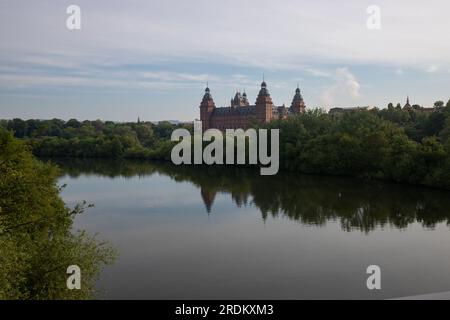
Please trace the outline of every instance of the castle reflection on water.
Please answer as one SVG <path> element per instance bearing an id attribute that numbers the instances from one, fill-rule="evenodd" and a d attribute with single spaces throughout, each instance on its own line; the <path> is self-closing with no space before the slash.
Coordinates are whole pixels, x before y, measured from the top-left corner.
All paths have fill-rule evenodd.
<path id="1" fill-rule="evenodd" d="M 51 160 L 62 168 L 62 172 L 72 177 L 90 174 L 111 177 L 142 177 L 158 174 L 170 177 L 174 181 L 180 183 L 188 182 L 196 186 L 205 206 L 206 214 L 214 214 L 214 204 L 218 194 L 229 194 L 237 207 L 253 206 L 259 209 L 264 220 L 268 217 L 284 217 L 305 225 L 323 226 L 330 221 L 339 222 L 341 229 L 346 231 L 359 230 L 367 233 L 378 227 L 391 227 L 402 229 L 413 223 L 419 223 L 426 228 L 433 228 L 437 223 L 450 222 L 450 198 L 447 191 L 373 181 L 368 182 L 360 180 L 340 177 L 325 177 L 298 175 L 290 173 L 279 173 L 275 176 L 259 176 L 259 170 L 252 168 L 217 166 L 175 166 L 168 164 L 147 162 L 63 159 Z"/>

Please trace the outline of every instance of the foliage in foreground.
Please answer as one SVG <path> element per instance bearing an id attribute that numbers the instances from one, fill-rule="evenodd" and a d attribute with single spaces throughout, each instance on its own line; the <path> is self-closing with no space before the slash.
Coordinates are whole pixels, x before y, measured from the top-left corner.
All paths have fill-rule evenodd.
<path id="1" fill-rule="evenodd" d="M 83 206 L 77 206 L 73 211 L 66 207 L 59 195 L 60 190 L 57 185 L 58 170 L 53 166 L 41 162 L 35 159 L 24 144 L 13 137 L 10 133 L 0 129 L 0 299 L 83 299 L 92 298 L 96 292 L 95 282 L 104 265 L 112 263 L 115 254 L 111 247 L 82 231 L 75 233 L 71 232 L 74 215 L 83 212 Z M 69 265 L 77 265 L 82 269 L 81 290 L 68 290 L 66 286 L 67 275 L 66 270 Z"/>

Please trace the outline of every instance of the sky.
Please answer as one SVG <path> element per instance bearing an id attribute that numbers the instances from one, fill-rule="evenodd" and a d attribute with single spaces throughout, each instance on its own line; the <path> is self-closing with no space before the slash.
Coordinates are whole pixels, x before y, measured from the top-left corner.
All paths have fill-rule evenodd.
<path id="1" fill-rule="evenodd" d="M 165 120 L 191 121 L 199 117 L 199 106 L 207 81 L 217 106 L 227 106 L 237 90 L 246 91 L 251 103 L 255 102 L 263 74 L 275 105 L 290 104 L 298 84 L 308 108 L 344 106 L 371 106 L 386 107 L 389 102 L 404 104 L 408 94 L 412 103 L 430 107 L 437 100 L 450 100 L 450 0 L 376 0 L 316 1 L 298 0 L 238 0 L 217 1 L 211 0 L 127 0 L 69 0 L 0 0 L 0 118 L 47 119 L 51 118 L 125 121 L 144 120 L 152 121 Z M 70 5 L 78 5 L 81 11 L 81 30 L 69 30 L 65 24 L 70 15 L 66 11 Z M 370 29 L 367 24 L 373 17 L 373 11 L 367 9 L 374 4 L 380 9 L 380 29 Z"/>

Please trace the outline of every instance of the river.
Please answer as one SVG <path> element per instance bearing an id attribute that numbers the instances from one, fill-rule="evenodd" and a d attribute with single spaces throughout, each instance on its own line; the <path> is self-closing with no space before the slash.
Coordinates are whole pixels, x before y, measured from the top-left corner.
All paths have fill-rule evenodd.
<path id="1" fill-rule="evenodd" d="M 381 182 L 367 182 L 349 178 L 306 176 L 283 173 L 273 176 L 260 176 L 258 170 L 233 167 L 179 167 L 157 163 L 96 160 L 53 160 L 63 169 L 59 184 L 67 184 L 61 195 L 69 207 L 84 200 L 96 206 L 76 218 L 74 228 L 87 230 L 110 242 L 119 252 L 116 263 L 105 269 L 98 282 L 99 298 L 126 299 L 340 299 L 351 298 L 370 299 L 393 298 L 450 290 L 450 201 L 449 192 Z M 381 290 L 368 290 L 366 268 L 375 264 L 381 268 Z"/>

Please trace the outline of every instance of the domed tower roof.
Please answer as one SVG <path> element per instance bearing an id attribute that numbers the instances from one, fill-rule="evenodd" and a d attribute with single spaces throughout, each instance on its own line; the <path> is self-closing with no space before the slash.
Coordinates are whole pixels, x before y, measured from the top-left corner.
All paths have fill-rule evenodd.
<path id="1" fill-rule="evenodd" d="M 267 88 L 267 85 L 265 81 L 264 80 L 261 84 L 261 88 L 259 92 L 258 96 L 270 96 L 270 94 Z"/>
<path id="2" fill-rule="evenodd" d="M 298 86 L 295 91 L 295 94 L 293 100 L 296 101 L 303 101 L 303 97 L 302 97 L 300 88 Z"/>
<path id="3" fill-rule="evenodd" d="M 305 108 L 305 104 L 303 98 L 301 94 L 300 87 L 299 89 L 298 85 L 295 91 L 295 94 L 292 101 L 291 107 L 291 111 L 294 113 L 296 113 L 303 112 Z"/>
<path id="4" fill-rule="evenodd" d="M 268 88 L 267 90 L 267 85 L 265 81 L 264 80 L 261 84 L 261 88 L 256 99 L 255 105 L 256 103 L 257 107 L 259 105 L 273 105 L 272 100 Z"/>
<path id="5" fill-rule="evenodd" d="M 213 101 L 212 95 L 211 95 L 209 87 L 208 86 L 205 88 L 205 92 L 202 100 L 202 103 L 207 103 L 209 101 Z"/>

